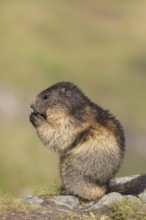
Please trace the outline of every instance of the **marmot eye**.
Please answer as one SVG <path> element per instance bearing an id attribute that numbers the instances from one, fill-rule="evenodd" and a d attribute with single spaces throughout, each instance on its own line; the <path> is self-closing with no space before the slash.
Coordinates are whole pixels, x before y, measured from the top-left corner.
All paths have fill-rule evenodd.
<path id="1" fill-rule="evenodd" d="M 44 95 L 43 98 L 43 100 L 47 100 L 48 99 L 48 95 Z"/>

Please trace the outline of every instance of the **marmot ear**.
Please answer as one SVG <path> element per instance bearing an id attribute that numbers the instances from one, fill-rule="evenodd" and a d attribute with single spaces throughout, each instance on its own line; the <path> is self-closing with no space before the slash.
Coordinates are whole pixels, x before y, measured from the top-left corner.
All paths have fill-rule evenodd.
<path id="1" fill-rule="evenodd" d="M 62 88 L 61 89 L 61 94 L 66 94 L 68 90 L 68 89 L 64 87 Z"/>

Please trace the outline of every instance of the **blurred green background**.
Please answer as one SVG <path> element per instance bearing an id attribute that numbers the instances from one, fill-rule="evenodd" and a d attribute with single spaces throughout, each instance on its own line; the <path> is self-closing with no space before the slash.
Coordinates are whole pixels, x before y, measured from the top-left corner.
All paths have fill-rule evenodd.
<path id="1" fill-rule="evenodd" d="M 49 86 L 59 81 L 70 81 L 78 85 L 91 99 L 105 108 L 110 110 L 122 123 L 125 129 L 127 150 L 125 159 L 122 167 L 118 175 L 128 175 L 146 172 L 146 87 L 146 1 L 142 0 L 136 1 L 125 0 L 121 1 L 111 0 L 112 1 L 66 0 L 0 0 L 0 129 L 1 133 L 0 144 L 0 188 L 2 192 L 8 192 L 16 194 L 23 194 L 28 193 L 38 187 L 42 187 L 54 184 L 54 182 L 59 182 L 58 165 L 58 159 L 56 155 L 44 148 L 42 144 L 37 137 L 34 129 L 29 122 L 30 107 L 29 106 L 32 99 L 37 93 Z"/>

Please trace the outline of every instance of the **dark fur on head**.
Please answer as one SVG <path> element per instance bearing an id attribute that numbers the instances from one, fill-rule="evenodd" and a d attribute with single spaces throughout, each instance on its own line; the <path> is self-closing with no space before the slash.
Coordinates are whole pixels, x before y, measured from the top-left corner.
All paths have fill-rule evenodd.
<path id="1" fill-rule="evenodd" d="M 87 103 L 87 100 L 89 103 L 89 99 L 83 94 L 79 88 L 71 83 L 67 82 L 60 82 L 46 89 L 37 95 L 35 105 L 33 104 L 31 105 L 35 112 L 37 112 L 43 115 L 46 115 L 46 112 L 48 108 L 54 108 L 54 106 L 68 112 L 68 110 L 70 114 L 72 113 L 74 114 L 76 110 L 80 111 Z"/>

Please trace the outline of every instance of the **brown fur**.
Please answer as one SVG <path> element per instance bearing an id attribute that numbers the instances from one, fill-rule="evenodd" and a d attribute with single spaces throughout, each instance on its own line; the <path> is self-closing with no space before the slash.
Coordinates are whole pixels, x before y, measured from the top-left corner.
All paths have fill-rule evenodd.
<path id="1" fill-rule="evenodd" d="M 72 194 L 88 200 L 97 200 L 103 196 L 109 189 L 109 182 L 118 170 L 122 161 L 124 153 L 124 134 L 121 125 L 115 118 L 115 117 L 105 110 L 91 102 L 77 87 L 70 83 L 61 82 L 45 90 L 38 95 L 31 106 L 34 110 L 30 116 L 30 122 L 34 125 L 41 140 L 48 148 L 60 154 L 60 174 L 62 182 L 62 194 Z"/>

